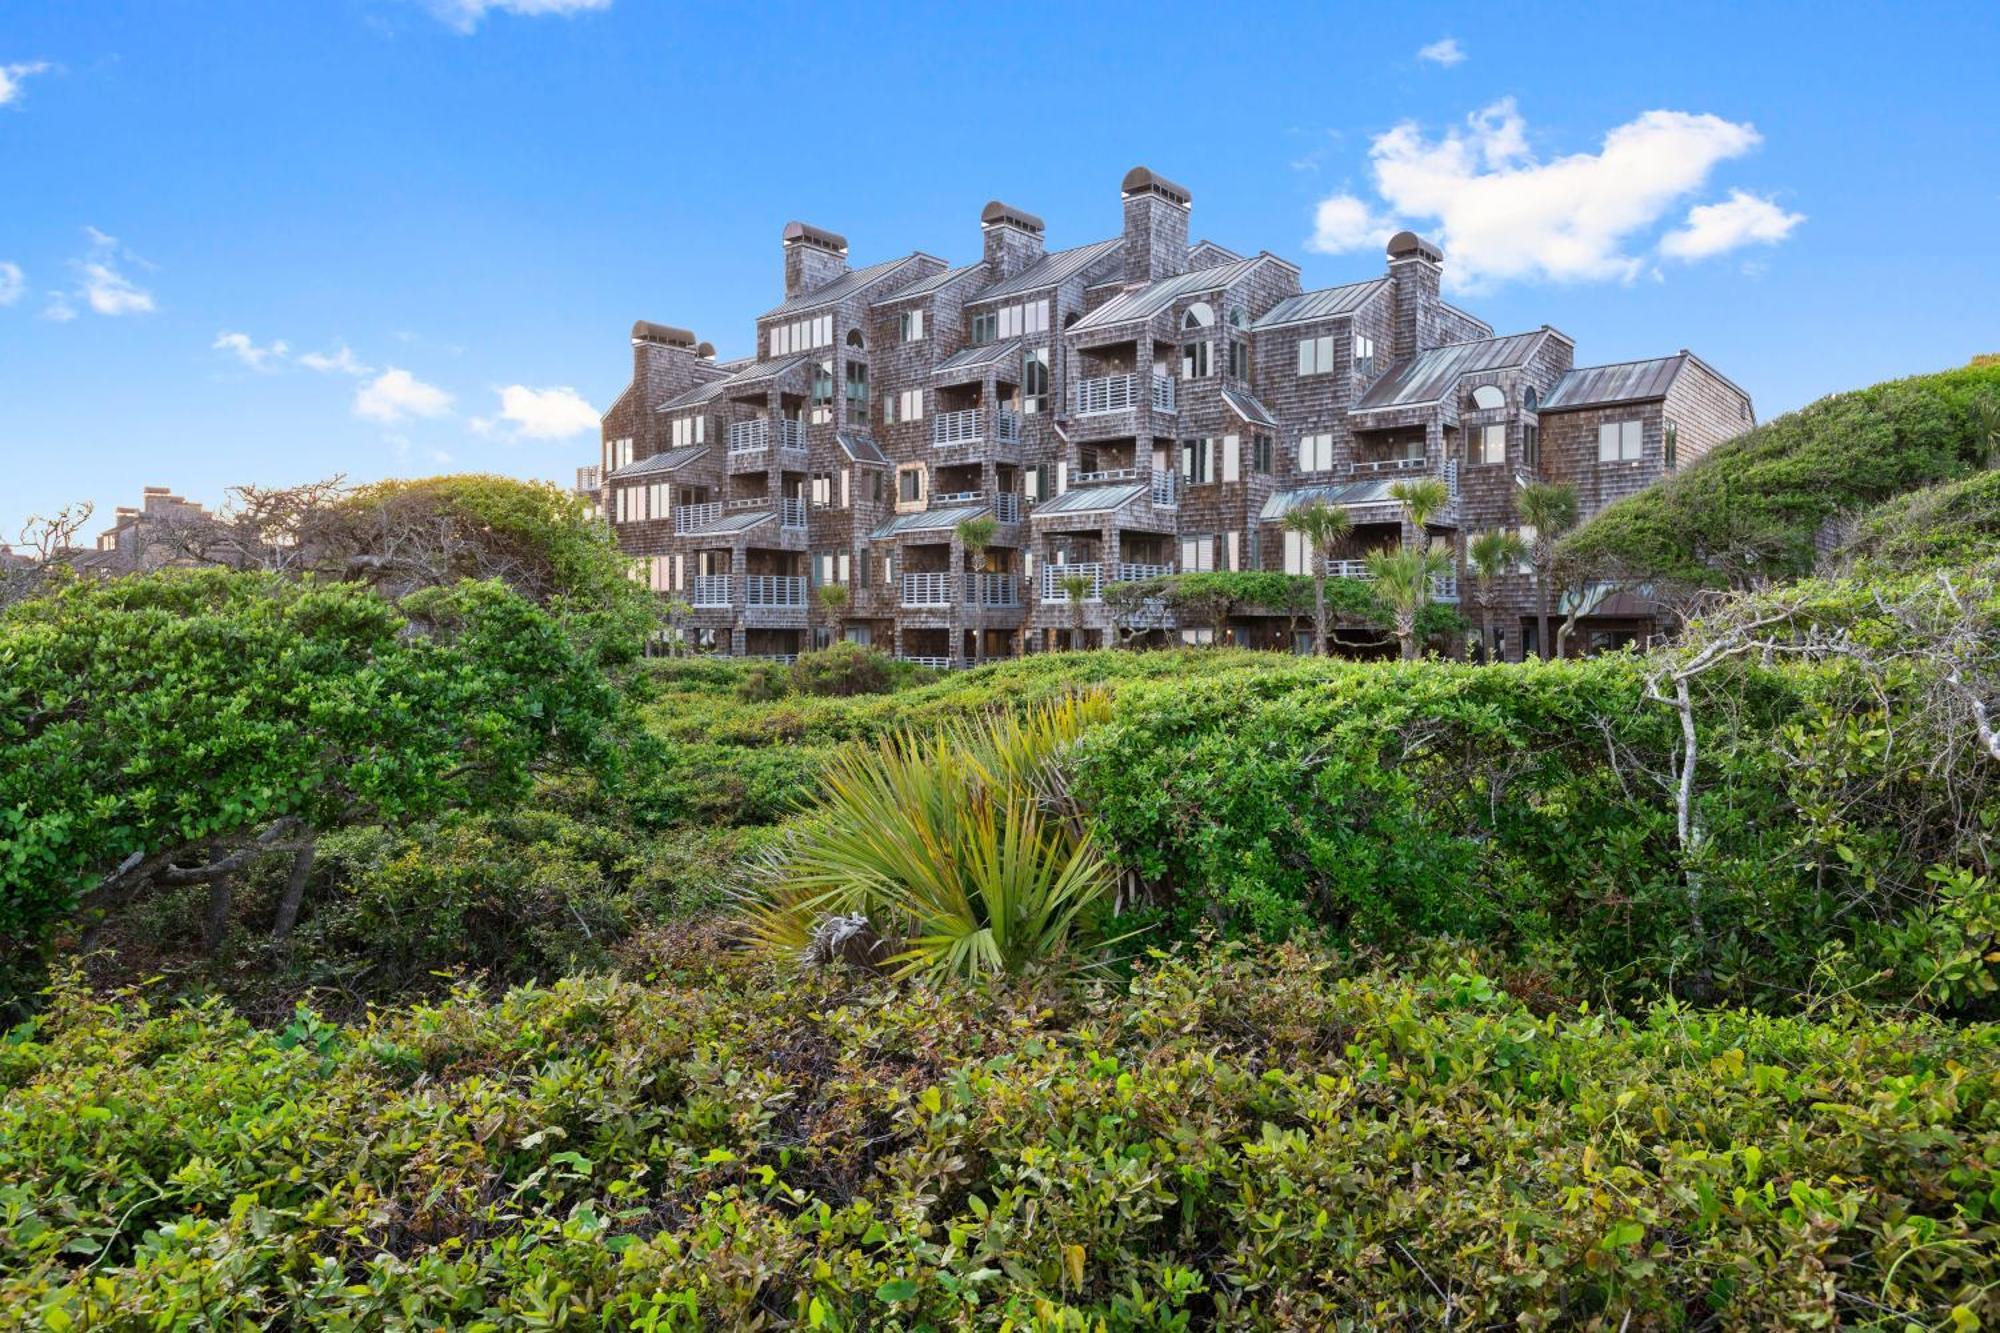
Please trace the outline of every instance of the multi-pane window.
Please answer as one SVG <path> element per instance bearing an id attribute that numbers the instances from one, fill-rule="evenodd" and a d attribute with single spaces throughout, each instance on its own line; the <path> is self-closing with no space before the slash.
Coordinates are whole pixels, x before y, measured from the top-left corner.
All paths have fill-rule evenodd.
<path id="1" fill-rule="evenodd" d="M 900 419 L 907 422 L 921 421 L 924 413 L 923 408 L 924 398 L 922 389 L 905 389 L 900 396 Z"/>
<path id="2" fill-rule="evenodd" d="M 628 437 L 607 441 L 605 445 L 605 468 L 608 473 L 633 462 L 633 439 Z"/>
<path id="3" fill-rule="evenodd" d="M 865 428 L 869 421 L 869 396 L 868 367 L 865 362 L 850 360 L 846 363 L 845 376 L 845 394 L 847 401 L 847 420 L 850 425 Z"/>
<path id="4" fill-rule="evenodd" d="M 1273 471 L 1274 463 L 1273 438 L 1267 434 L 1257 433 L 1252 436 L 1252 469 L 1255 473 L 1268 475 Z"/>
<path id="5" fill-rule="evenodd" d="M 1678 464 L 1678 428 L 1676 423 L 1670 420 L 1664 423 L 1663 432 L 1663 454 L 1665 471 L 1676 471 Z"/>
<path id="6" fill-rule="evenodd" d="M 883 468 L 869 468 L 870 483 L 869 488 L 870 498 L 873 502 L 880 503 L 886 501 L 887 475 Z"/>
<path id="7" fill-rule="evenodd" d="M 835 479 L 832 473 L 816 473 L 811 476 L 810 489 L 810 500 L 813 508 L 830 508 L 834 506 L 835 486 Z"/>
<path id="8" fill-rule="evenodd" d="M 1299 472 L 1306 473 L 1330 471 L 1334 465 L 1334 435 L 1329 432 L 1301 435 L 1299 442 Z"/>
<path id="9" fill-rule="evenodd" d="M 851 561 L 850 552 L 815 552 L 812 557 L 812 581 L 817 587 L 832 584 L 846 584 L 850 581 Z"/>
<path id="10" fill-rule="evenodd" d="M 1184 379 L 1206 378 L 1210 372 L 1210 344 L 1204 341 L 1184 344 L 1182 348 L 1182 375 Z"/>
<path id="11" fill-rule="evenodd" d="M 899 317 L 899 330 L 900 340 L 905 343 L 923 340 L 925 333 L 925 318 L 923 309 L 916 309 L 902 312 Z"/>
<path id="12" fill-rule="evenodd" d="M 648 511 L 653 519 L 663 519 L 669 516 L 671 484 L 664 481 L 648 485 Z"/>
<path id="13" fill-rule="evenodd" d="M 925 488 L 925 474 L 922 466 L 898 470 L 898 502 L 909 503 L 916 503 L 924 500 Z"/>
<path id="14" fill-rule="evenodd" d="M 1046 299 L 1002 308 L 993 313 L 995 324 L 994 336 L 1005 339 L 1046 331 L 1048 326 L 1049 304 Z M 980 339 L 975 332 L 974 342 L 991 341 L 992 337 Z"/>
<path id="15" fill-rule="evenodd" d="M 1022 394 L 1023 412 L 1031 414 L 1047 411 L 1050 379 L 1049 366 L 1049 352 L 1046 347 L 1028 350 L 1024 357 Z"/>
<path id="16" fill-rule="evenodd" d="M 1030 501 L 1051 497 L 1053 472 L 1049 464 L 1037 464 L 1023 469 L 1023 495 Z"/>
<path id="17" fill-rule="evenodd" d="M 813 362 L 810 375 L 809 390 L 812 423 L 823 424 L 831 420 L 831 408 L 833 397 L 833 383 L 832 362 L 823 360 Z"/>
<path id="18" fill-rule="evenodd" d="M 1598 458 L 1600 462 L 1633 461 L 1642 457 L 1642 424 L 1638 419 L 1619 422 L 1606 422 L 1599 425 Z"/>
<path id="19" fill-rule="evenodd" d="M 1507 456 L 1507 428 L 1505 424 L 1497 423 L 1478 427 L 1478 462 L 1488 464 L 1505 463 Z"/>
<path id="20" fill-rule="evenodd" d="M 1366 377 L 1374 374 L 1376 349 L 1372 337 L 1362 334 L 1355 334 L 1353 347 L 1354 373 L 1358 376 Z"/>
<path id="21" fill-rule="evenodd" d="M 1285 541 L 1284 558 L 1284 572 L 1293 575 L 1309 575 L 1313 573 L 1313 553 L 1311 545 L 1305 534 L 1287 529 L 1284 534 Z"/>
<path id="22" fill-rule="evenodd" d="M 1524 424 L 1522 430 L 1522 462 L 1529 471 L 1539 472 L 1540 463 L 1539 426 Z"/>
<path id="23" fill-rule="evenodd" d="M 676 448 L 705 442 L 705 416 L 700 416 L 677 418 L 671 422 L 672 443 Z"/>
<path id="24" fill-rule="evenodd" d="M 1211 437 L 1195 437 L 1182 440 L 1182 477 L 1188 484 L 1205 484 L 1212 480 L 1211 465 Z"/>
<path id="25" fill-rule="evenodd" d="M 1249 343 L 1232 338 L 1227 345 L 1227 374 L 1232 380 L 1248 380 L 1250 372 Z"/>
<path id="26" fill-rule="evenodd" d="M 998 315 L 994 311 L 974 314 L 971 323 L 971 342 L 975 345 L 980 345 L 994 341 L 998 331 Z"/>
<path id="27" fill-rule="evenodd" d="M 1334 370 L 1334 338 L 1330 335 L 1300 339 L 1298 343 L 1298 374 L 1302 376 L 1330 373 Z"/>
<path id="28" fill-rule="evenodd" d="M 769 332 L 769 354 L 773 357 L 783 356 L 831 345 L 833 341 L 833 321 L 831 313 L 772 327 Z"/>
<path id="29" fill-rule="evenodd" d="M 1212 535 L 1192 535 L 1181 538 L 1181 572 L 1213 572 L 1216 567 L 1216 538 Z"/>

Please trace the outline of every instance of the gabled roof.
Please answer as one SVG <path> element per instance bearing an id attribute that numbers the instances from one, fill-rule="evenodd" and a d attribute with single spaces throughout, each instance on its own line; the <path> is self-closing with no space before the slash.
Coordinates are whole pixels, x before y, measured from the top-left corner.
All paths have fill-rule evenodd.
<path id="1" fill-rule="evenodd" d="M 1190 271 L 1237 261 L 1245 257 L 1211 240 L 1204 239 L 1191 246 L 1188 253 L 1187 266 Z"/>
<path id="2" fill-rule="evenodd" d="M 710 396 L 732 394 L 744 388 L 778 378 L 802 366 L 808 359 L 807 354 L 793 354 L 788 356 L 753 362 L 725 380 L 720 381 L 714 386 L 716 393 Z"/>
<path id="3" fill-rule="evenodd" d="M 1121 236 L 1079 247 L 1047 253 L 1037 262 L 1021 272 L 977 292 L 968 300 L 977 302 L 1034 291 L 1058 285 L 1121 249 L 1124 241 Z"/>
<path id="4" fill-rule="evenodd" d="M 1384 277 L 1306 292 L 1282 300 L 1254 323 L 1253 329 L 1259 330 L 1291 324 L 1336 318 L 1353 314 L 1377 294 L 1388 289 L 1390 281 Z"/>
<path id="5" fill-rule="evenodd" d="M 916 280 L 876 298 L 871 302 L 871 306 L 880 306 L 907 299 L 931 294 L 952 284 L 984 273 L 984 263 L 980 262 L 947 269 Z"/>
<path id="6" fill-rule="evenodd" d="M 620 480 L 675 471 L 699 458 L 707 452 L 706 444 L 696 444 L 673 449 L 624 465 L 609 474 L 607 480 Z"/>
<path id="7" fill-rule="evenodd" d="M 746 531 L 776 517 L 771 510 L 758 510 L 729 512 L 709 522 L 676 535 L 682 536 L 697 536 L 728 535 Z"/>
<path id="8" fill-rule="evenodd" d="M 967 347 L 940 362 L 933 370 L 933 378 L 964 374 L 974 379 L 982 378 L 983 367 L 1005 361 L 1019 362 L 1023 342 L 1019 338 Z"/>
<path id="9" fill-rule="evenodd" d="M 1037 504 L 1031 515 L 1035 519 L 1054 514 L 1074 514 L 1112 511 L 1122 508 L 1148 491 L 1148 484 L 1143 481 L 1111 485 L 1074 488 L 1053 499 Z"/>
<path id="10" fill-rule="evenodd" d="M 1567 372 L 1539 405 L 1540 412 L 1568 410 L 1619 403 L 1647 401 L 1664 397 L 1685 364 L 1685 354 L 1593 367 L 1576 368 Z"/>
<path id="11" fill-rule="evenodd" d="M 1487 321 L 1459 307 L 1440 301 L 1440 306 L 1484 331 L 1484 336 L 1491 336 L 1493 332 L 1493 326 Z"/>
<path id="12" fill-rule="evenodd" d="M 657 410 L 669 412 L 693 407 L 710 401 L 722 395 L 726 386 L 735 376 L 731 375 L 710 380 L 658 405 Z M 741 364 L 745 368 L 756 363 L 747 360 Z"/>
<path id="13" fill-rule="evenodd" d="M 854 432 L 842 431 L 836 433 L 836 440 L 843 451 L 853 462 L 887 466 L 888 460 L 879 446 L 870 436 Z"/>
<path id="14" fill-rule="evenodd" d="M 1444 401 L 1452 395 L 1459 378 L 1467 374 L 1520 366 L 1532 357 L 1552 331 L 1545 328 L 1528 333 L 1451 344 L 1426 350 L 1392 368 L 1367 391 L 1352 411 L 1364 412 L 1425 405 Z"/>
<path id="15" fill-rule="evenodd" d="M 990 505 L 979 504 L 897 515 L 877 527 L 869 534 L 872 541 L 912 532 L 947 530 L 953 529 L 961 522 L 990 513 Z"/>
<path id="16" fill-rule="evenodd" d="M 1276 418 L 1257 398 L 1246 391 L 1225 385 L 1220 391 L 1224 403 L 1241 419 L 1247 423 L 1276 429 L 1278 425 Z"/>
<path id="17" fill-rule="evenodd" d="M 1150 318 L 1186 296 L 1228 287 L 1265 262 L 1280 262 L 1273 256 L 1262 255 L 1185 273 L 1157 281 L 1115 297 L 1077 321 L 1071 328 L 1078 331 L 1114 326 Z"/>
<path id="18" fill-rule="evenodd" d="M 1340 506 L 1377 504 L 1394 502 L 1389 489 L 1395 484 L 1396 478 L 1380 478 L 1361 481 L 1310 486 L 1275 492 L 1268 498 L 1260 513 L 1260 520 L 1266 522 L 1280 521 L 1294 509 L 1314 503 Z"/>
<path id="19" fill-rule="evenodd" d="M 759 316 L 759 321 L 819 309 L 838 302 L 894 276 L 900 271 L 925 259 L 944 262 L 921 252 L 914 252 L 901 258 L 884 261 L 851 271 L 803 295 L 789 299 Z"/>

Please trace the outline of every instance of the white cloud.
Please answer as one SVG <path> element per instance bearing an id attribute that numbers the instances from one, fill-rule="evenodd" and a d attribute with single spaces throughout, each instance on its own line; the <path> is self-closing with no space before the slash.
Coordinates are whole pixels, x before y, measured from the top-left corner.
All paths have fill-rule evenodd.
<path id="1" fill-rule="evenodd" d="M 338 373 L 361 376 L 373 373 L 373 368 L 359 361 L 344 343 L 333 353 L 310 352 L 298 356 L 299 363 L 309 369 L 322 373 Z"/>
<path id="2" fill-rule="evenodd" d="M 391 367 L 358 389 L 353 405 L 353 413 L 361 418 L 388 423 L 400 422 L 411 417 L 438 417 L 448 413 L 453 400 L 452 395 L 435 386 L 419 380 L 406 370 Z"/>
<path id="3" fill-rule="evenodd" d="M 1336 254 L 1382 246 L 1394 230 L 1393 220 L 1376 214 L 1365 201 L 1350 193 L 1343 193 L 1323 199 L 1316 207 L 1314 233 L 1306 242 L 1307 248 L 1320 253 Z"/>
<path id="4" fill-rule="evenodd" d="M 212 345 L 212 350 L 228 351 L 252 371 L 276 370 L 276 363 L 284 359 L 288 351 L 288 344 L 282 340 L 276 340 L 268 346 L 260 347 L 246 334 L 239 332 L 221 332 Z"/>
<path id="5" fill-rule="evenodd" d="M 119 268 L 120 262 L 130 262 L 151 268 L 150 264 L 121 245 L 118 239 L 87 225 L 85 231 L 90 243 L 90 252 L 87 257 L 72 262 L 80 278 L 72 295 L 99 314 L 112 317 L 153 312 L 157 306 L 152 294 L 132 281 Z M 48 315 L 63 320 L 74 316 L 74 307 L 65 297 L 53 297 Z M 53 313 L 59 307 L 69 312 L 65 314 Z"/>
<path id="6" fill-rule="evenodd" d="M 22 94 L 22 85 L 27 78 L 47 72 L 51 67 L 46 61 L 0 64 L 0 106 L 6 105 L 18 99 Z"/>
<path id="7" fill-rule="evenodd" d="M 1706 258 L 1751 244 L 1774 244 L 1785 239 L 1805 218 L 1803 214 L 1786 212 L 1770 199 L 1737 188 L 1724 202 L 1697 206 L 1690 210 L 1683 226 L 1667 234 L 1660 243 L 1661 253 L 1673 259 L 1694 260 Z"/>
<path id="8" fill-rule="evenodd" d="M 64 323 L 76 319 L 77 311 L 66 293 L 57 291 L 49 293 L 48 299 L 42 312 L 42 317 L 55 322 Z"/>
<path id="9" fill-rule="evenodd" d="M 523 17 L 554 16 L 568 17 L 580 13 L 608 9 L 613 0 L 430 0 L 430 9 L 441 20 L 462 33 L 473 32 L 489 12 L 500 12 Z"/>
<path id="10" fill-rule="evenodd" d="M 1447 68 L 1458 65 L 1466 60 L 1467 56 L 1455 38 L 1448 36 L 1420 48 L 1416 55 L 1418 60 L 1434 63 Z"/>
<path id="11" fill-rule="evenodd" d="M 512 426 L 516 438 L 539 439 L 566 439 L 598 430 L 600 414 L 572 388 L 565 386 L 536 389 L 517 384 L 501 388 L 499 421 Z"/>
<path id="12" fill-rule="evenodd" d="M 1349 193 L 1321 201 L 1330 214 L 1316 219 L 1315 248 L 1354 247 L 1400 218 L 1433 236 L 1446 252 L 1446 282 L 1461 289 L 1512 280 L 1633 280 L 1646 270 L 1653 231 L 1670 210 L 1704 185 L 1718 164 L 1752 151 L 1762 140 L 1755 127 L 1707 114 L 1649 110 L 1606 133 L 1599 150 L 1540 160 L 1529 145 L 1527 124 L 1510 97 L 1482 109 L 1435 141 L 1408 121 L 1376 137 L 1370 148 L 1374 185 L 1385 207 L 1382 215 Z"/>
<path id="13" fill-rule="evenodd" d="M 10 306 L 16 303 L 24 293 L 26 289 L 25 275 L 19 265 L 9 261 L 0 261 L 0 306 Z"/>

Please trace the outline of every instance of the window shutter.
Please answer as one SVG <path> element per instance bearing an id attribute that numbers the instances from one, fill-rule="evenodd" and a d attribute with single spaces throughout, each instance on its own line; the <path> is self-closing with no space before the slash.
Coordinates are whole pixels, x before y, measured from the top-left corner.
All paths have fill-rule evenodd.
<path id="1" fill-rule="evenodd" d="M 1221 481 L 1232 482 L 1240 480 L 1240 439 L 1238 435 L 1231 434 L 1222 437 L 1222 451 Z"/>

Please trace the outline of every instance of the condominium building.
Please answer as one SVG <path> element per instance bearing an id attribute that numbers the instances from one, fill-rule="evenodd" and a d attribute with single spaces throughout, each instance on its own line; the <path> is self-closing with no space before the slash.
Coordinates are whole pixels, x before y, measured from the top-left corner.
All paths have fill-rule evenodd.
<path id="1" fill-rule="evenodd" d="M 1435 476 L 1451 498 L 1428 534 L 1455 545 L 1481 530 L 1519 527 L 1515 497 L 1533 479 L 1572 482 L 1586 515 L 1684 465 L 1753 422 L 1750 397 L 1689 351 L 1629 364 L 1577 367 L 1573 339 L 1550 326 L 1504 334 L 1440 297 L 1444 255 L 1408 231 L 1390 240 L 1383 272 L 1334 287 L 1303 291 L 1297 265 L 1269 251 L 1246 255 L 1190 236 L 1191 192 L 1143 167 L 1119 184 L 1120 231 L 1090 244 L 1049 251 L 1042 218 L 996 201 L 979 213 L 980 258 L 960 265 L 921 251 L 854 268 L 843 236 L 795 221 L 782 229 L 783 299 L 756 319 L 754 352 L 728 361 L 686 329 L 640 321 L 632 328 L 633 378 L 603 418 L 601 458 L 577 477 L 657 592 L 684 605 L 684 629 L 701 647 L 734 654 L 786 656 L 841 636 L 942 665 L 1114 638 L 1104 587 L 1175 571 L 1308 571 L 1310 554 L 1282 520 L 1295 506 L 1319 501 L 1346 509 L 1353 526 L 1334 573 L 1363 576 L 1366 552 L 1418 539 L 1389 490 L 1398 479 Z M 1586 594 L 1578 643 L 1609 642 L 1643 627 L 1645 608 L 1627 595 Z M 1526 570 L 1503 579 L 1495 597 L 1507 656 L 1533 648 L 1535 591 Z M 1284 618 L 1244 613 L 1226 628 L 1239 641 L 1281 647 L 1297 632 Z M 1176 624 L 1164 609 L 1138 628 L 1150 641 L 1205 640 L 1213 627 Z"/>

